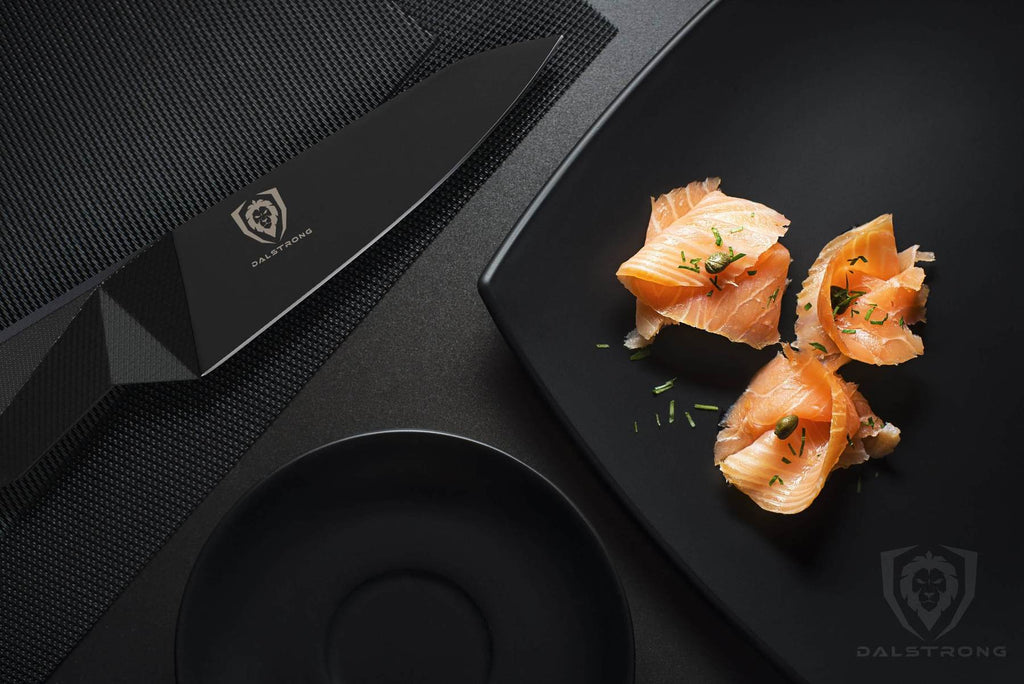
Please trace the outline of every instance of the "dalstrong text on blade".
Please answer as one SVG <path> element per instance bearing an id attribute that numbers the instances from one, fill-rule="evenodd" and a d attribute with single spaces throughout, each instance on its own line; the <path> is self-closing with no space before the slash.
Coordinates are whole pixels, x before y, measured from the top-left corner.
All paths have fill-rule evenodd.
<path id="1" fill-rule="evenodd" d="M 295 235 L 286 241 L 276 246 L 268 252 L 261 256 L 251 261 L 251 267 L 255 268 L 281 253 L 287 248 L 297 243 L 312 234 L 313 228 L 307 228 L 306 230 Z"/>

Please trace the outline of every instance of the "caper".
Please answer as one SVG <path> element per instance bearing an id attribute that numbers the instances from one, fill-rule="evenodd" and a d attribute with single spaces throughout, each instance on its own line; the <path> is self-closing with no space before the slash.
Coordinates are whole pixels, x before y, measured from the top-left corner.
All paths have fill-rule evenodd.
<path id="1" fill-rule="evenodd" d="M 798 416 L 791 414 L 778 419 L 774 431 L 777 438 L 781 440 L 785 440 L 794 432 L 798 425 L 799 420 Z"/>
<path id="2" fill-rule="evenodd" d="M 732 262 L 732 258 L 729 255 L 722 252 L 714 253 L 707 257 L 704 263 L 706 271 L 710 274 L 716 274 L 721 272 Z"/>

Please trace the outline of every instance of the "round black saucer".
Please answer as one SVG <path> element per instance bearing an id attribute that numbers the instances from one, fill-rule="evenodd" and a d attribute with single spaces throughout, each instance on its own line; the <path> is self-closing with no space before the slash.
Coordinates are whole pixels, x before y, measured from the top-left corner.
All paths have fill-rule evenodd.
<path id="1" fill-rule="evenodd" d="M 633 681 L 633 642 L 627 603 L 599 539 L 571 503 L 547 480 L 518 461 L 486 445 L 446 434 L 397 430 L 355 437 L 319 448 L 278 471 L 242 499 L 212 533 L 194 567 L 180 609 L 176 646 L 178 682 L 335 682 L 341 684 L 621 684 Z"/>

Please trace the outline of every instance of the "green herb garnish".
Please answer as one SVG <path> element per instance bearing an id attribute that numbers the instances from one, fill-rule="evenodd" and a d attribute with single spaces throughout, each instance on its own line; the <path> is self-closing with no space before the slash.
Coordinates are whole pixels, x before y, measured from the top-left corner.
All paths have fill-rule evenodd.
<path id="1" fill-rule="evenodd" d="M 757 270 L 756 269 L 754 270 L 748 270 L 747 273 L 748 276 L 753 276 L 757 274 Z"/>
<path id="2" fill-rule="evenodd" d="M 780 290 L 780 288 L 776 288 L 774 292 L 769 296 L 768 301 L 769 304 L 774 303 L 776 300 Z"/>
<path id="3" fill-rule="evenodd" d="M 859 255 L 855 257 L 847 260 L 851 266 L 856 264 L 858 261 L 862 261 L 867 264 L 868 260 L 863 255 Z"/>
<path id="4" fill-rule="evenodd" d="M 773 475 L 769 482 L 769 486 L 773 486 L 776 481 L 777 481 L 784 486 L 785 485 L 784 481 L 780 476 L 776 474 L 777 475 Z"/>
<path id="5" fill-rule="evenodd" d="M 840 315 L 857 299 L 865 294 L 865 291 L 849 290 L 848 287 L 842 288 L 835 286 L 831 286 L 830 291 L 830 297 L 834 316 Z"/>
<path id="6" fill-rule="evenodd" d="M 793 444 L 791 444 L 787 442 L 787 445 L 792 455 L 796 456 L 796 452 L 792 445 Z"/>
<path id="7" fill-rule="evenodd" d="M 683 263 L 677 266 L 678 268 L 687 270 L 699 273 L 699 269 L 696 264 L 701 260 L 698 258 L 688 260 L 685 254 L 685 250 L 681 250 L 681 259 Z M 690 261 L 688 266 L 687 261 Z"/>
<path id="8" fill-rule="evenodd" d="M 633 423 L 635 433 L 638 433 L 638 423 L 635 419 Z"/>
<path id="9" fill-rule="evenodd" d="M 675 401 L 674 399 L 669 402 L 669 424 L 674 423 L 675 417 Z"/>
<path id="10" fill-rule="evenodd" d="M 806 429 L 804 426 L 801 430 L 801 440 L 799 452 L 798 456 L 802 458 L 804 451 L 805 447 L 806 435 Z"/>
<path id="11" fill-rule="evenodd" d="M 714 287 L 720 291 L 723 289 L 719 286 L 717 281 L 718 279 L 717 275 L 713 277 L 708 278 L 710 279 L 709 280 Z"/>
<path id="12" fill-rule="evenodd" d="M 805 311 L 808 310 L 810 310 L 812 307 L 812 303 L 808 302 L 803 307 Z"/>
<path id="13" fill-rule="evenodd" d="M 715 238 L 715 242 L 716 246 L 722 246 L 722 238 L 716 226 L 712 226 L 710 229 L 713 234 Z"/>
<path id="14" fill-rule="evenodd" d="M 703 404 L 694 404 L 694 408 L 699 410 L 714 411 L 720 411 L 719 407 L 715 405 Z"/>
<path id="15" fill-rule="evenodd" d="M 783 456 L 782 458 L 781 456 L 781 461 L 786 464 L 791 464 L 792 462 L 787 458 Z"/>
<path id="16" fill-rule="evenodd" d="M 710 297 L 712 296 L 714 291 L 713 290 L 709 290 L 707 294 L 706 293 L 706 297 Z"/>
<path id="17" fill-rule="evenodd" d="M 840 330 L 841 333 L 846 334 L 854 334 L 857 332 L 856 329 L 845 328 Z"/>
<path id="18" fill-rule="evenodd" d="M 630 361 L 637 361 L 648 357 L 652 354 L 650 347 L 645 347 L 633 353 L 629 357 Z"/>
<path id="19" fill-rule="evenodd" d="M 684 411 L 684 415 L 688 423 L 691 428 L 695 428 L 696 426 L 694 421 L 691 415 L 688 411 Z"/>
<path id="20" fill-rule="evenodd" d="M 660 416 L 657 412 L 655 415 L 657 427 L 658 426 L 660 429 L 661 425 Z"/>
<path id="21" fill-rule="evenodd" d="M 853 441 L 849 435 L 846 435 L 846 440 L 848 448 L 849 447 L 853 447 L 854 445 Z"/>
<path id="22" fill-rule="evenodd" d="M 610 345 L 606 343 L 598 343 L 595 345 L 597 349 L 606 349 L 610 348 Z"/>
<path id="23" fill-rule="evenodd" d="M 883 319 L 879 320 L 868 321 L 873 325 L 880 325 L 884 324 L 887 320 L 889 316 L 889 315 L 887 312 Z"/>
<path id="24" fill-rule="evenodd" d="M 744 230 L 744 226 L 740 226 L 739 228 L 731 229 L 729 232 L 730 234 L 742 232 Z"/>
<path id="25" fill-rule="evenodd" d="M 824 353 L 828 352 L 827 348 L 823 345 L 817 342 L 812 342 L 808 345 Z"/>
<path id="26" fill-rule="evenodd" d="M 677 378 L 673 378 L 653 388 L 652 390 L 655 395 L 660 394 L 672 388 L 676 379 Z"/>
<path id="27" fill-rule="evenodd" d="M 899 326 L 902 328 L 906 327 L 905 326 L 904 317 L 903 319 L 902 315 L 899 321 Z"/>
<path id="28" fill-rule="evenodd" d="M 869 321 L 870 323 L 871 316 L 876 308 L 877 308 L 877 304 L 870 304 L 869 308 L 866 314 L 865 315 L 865 320 Z"/>

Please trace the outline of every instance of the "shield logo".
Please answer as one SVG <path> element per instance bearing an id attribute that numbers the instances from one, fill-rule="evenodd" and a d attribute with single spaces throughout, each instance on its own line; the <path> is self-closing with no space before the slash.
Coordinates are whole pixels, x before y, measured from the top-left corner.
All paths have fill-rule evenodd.
<path id="1" fill-rule="evenodd" d="M 902 626 L 921 640 L 936 640 L 952 630 L 958 623 L 974 598 L 977 564 L 977 552 L 945 546 L 912 546 L 881 552 L 881 565 L 884 597 Z"/>
<path id="2" fill-rule="evenodd" d="M 287 224 L 287 209 L 276 187 L 271 188 L 260 193 L 239 205 L 231 214 L 232 218 L 244 235 L 261 243 L 272 244 L 280 242 L 284 236 Z"/>

